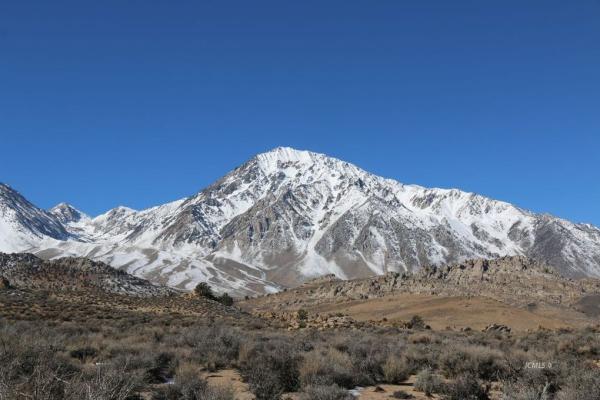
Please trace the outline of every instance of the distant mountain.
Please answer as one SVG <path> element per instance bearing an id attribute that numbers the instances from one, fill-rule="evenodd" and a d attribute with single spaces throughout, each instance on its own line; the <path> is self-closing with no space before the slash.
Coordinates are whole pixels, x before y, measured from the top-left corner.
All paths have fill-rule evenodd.
<path id="1" fill-rule="evenodd" d="M 53 215 L 62 223 L 66 225 L 79 222 L 83 220 L 89 220 L 89 217 L 72 206 L 66 203 L 60 203 L 48 211 Z"/>
<path id="2" fill-rule="evenodd" d="M 273 292 L 284 286 L 295 286 L 308 279 L 332 273 L 343 279 L 367 277 L 391 271 L 415 270 L 427 265 L 440 265 L 475 258 L 489 259 L 509 255 L 524 255 L 546 263 L 567 277 L 600 276 L 600 229 L 587 224 L 576 224 L 552 216 L 535 214 L 507 203 L 453 189 L 429 189 L 414 185 L 406 185 L 370 174 L 349 163 L 320 154 L 286 148 L 278 148 L 254 157 L 202 191 L 190 197 L 142 211 L 119 207 L 92 219 L 69 206 L 58 206 L 48 213 L 30 205 L 1 215 L 13 215 L 12 220 L 0 222 L 0 227 L 10 226 L 0 233 L 0 250 L 19 251 L 35 249 L 36 254 L 46 258 L 74 255 L 98 259 L 142 277 L 173 286 L 190 289 L 199 281 L 207 281 L 219 289 L 241 294 Z M 46 216 L 48 234 L 34 235 L 21 247 L 6 238 L 14 230 L 26 230 L 27 224 L 20 225 L 20 213 Z M 12 206 L 3 202 L 1 206 L 12 211 Z"/>
<path id="3" fill-rule="evenodd" d="M 7 185 L 0 183 L 0 251 L 14 252 L 27 250 L 36 246 L 45 239 L 67 240 L 70 236 L 66 228 L 56 216 L 49 212 L 38 208 L 32 204 L 16 191 Z"/>

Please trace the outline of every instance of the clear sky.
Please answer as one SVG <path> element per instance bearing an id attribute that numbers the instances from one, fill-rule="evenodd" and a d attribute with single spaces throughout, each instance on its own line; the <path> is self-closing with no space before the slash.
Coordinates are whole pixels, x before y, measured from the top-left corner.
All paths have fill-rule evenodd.
<path id="1" fill-rule="evenodd" d="M 93 216 L 120 204 L 140 209 L 193 194 L 255 154 L 281 145 L 321 152 L 352 162 L 371 172 L 408 183 L 440 187 L 454 187 L 511 202 L 524 208 L 600 225 L 600 0 L 390 1 L 285 1 L 43 1 L 4 1 L 0 3 L 0 179 L 43 208 L 65 200 Z"/>

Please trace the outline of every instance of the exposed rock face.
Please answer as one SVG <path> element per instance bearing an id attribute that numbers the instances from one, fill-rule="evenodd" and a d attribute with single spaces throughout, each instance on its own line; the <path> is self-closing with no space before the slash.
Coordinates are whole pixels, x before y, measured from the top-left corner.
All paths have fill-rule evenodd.
<path id="1" fill-rule="evenodd" d="M 145 297 L 173 295 L 177 292 L 170 288 L 156 285 L 113 268 L 105 264 L 88 260 L 83 258 L 66 258 L 50 261 L 45 261 L 31 254 L 8 254 L 0 253 L 0 274 L 4 280 L 21 289 L 37 289 L 62 291 L 67 290 L 93 290 L 111 293 Z"/>
<path id="2" fill-rule="evenodd" d="M 484 328 L 483 332 L 496 333 L 509 333 L 511 332 L 511 328 L 505 325 L 499 324 L 492 324 Z"/>
<path id="3" fill-rule="evenodd" d="M 334 301 L 358 300 L 381 297 L 396 293 L 430 294 L 445 296 L 483 296 L 498 300 L 504 303 L 521 307 L 533 307 L 547 305 L 557 305 L 575 308 L 582 297 L 600 293 L 600 280 L 594 279 L 575 280 L 562 277 L 555 271 L 544 264 L 521 256 L 514 256 L 492 260 L 480 259 L 439 267 L 426 267 L 414 273 L 388 273 L 382 276 L 350 281 L 329 280 L 308 283 L 296 289 L 261 298 L 261 308 L 269 308 L 276 304 L 285 309 L 301 308 Z"/>
<path id="4" fill-rule="evenodd" d="M 430 189 L 378 177 L 346 162 L 320 154 L 286 148 L 280 148 L 254 157 L 202 191 L 187 198 L 142 211 L 118 207 L 92 220 L 65 203 L 47 212 L 36 208 L 11 189 L 0 187 L 0 251 L 32 251 L 45 258 L 76 255 L 96 259 L 154 281 L 190 290 L 200 281 L 206 281 L 217 290 L 239 295 L 274 292 L 284 287 L 295 287 L 312 278 L 332 274 L 342 279 L 359 279 L 393 272 L 400 273 L 416 271 L 426 266 L 461 262 L 467 259 L 523 255 L 543 262 L 568 277 L 600 276 L 600 229 L 526 211 L 507 203 L 458 190 Z"/>
<path id="5" fill-rule="evenodd" d="M 61 203 L 51 209 L 50 212 L 53 215 L 63 224 L 67 224 L 80 222 L 83 219 L 89 219 L 89 217 L 81 212 L 70 205 L 66 203 Z"/>

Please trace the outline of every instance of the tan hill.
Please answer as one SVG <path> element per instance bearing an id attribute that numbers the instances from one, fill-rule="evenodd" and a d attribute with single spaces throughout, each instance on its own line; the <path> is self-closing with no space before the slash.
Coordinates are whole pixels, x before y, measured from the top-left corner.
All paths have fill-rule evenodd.
<path id="1" fill-rule="evenodd" d="M 304 309 L 311 313 L 344 313 L 358 320 L 386 320 L 391 323 L 400 320 L 407 320 L 417 313 L 435 328 L 456 327 L 482 328 L 493 323 L 505 324 L 517 329 L 531 329 L 540 326 L 555 328 L 566 326 L 580 326 L 598 323 L 598 299 L 600 295 L 600 280 L 592 279 L 576 280 L 562 277 L 550 268 L 539 262 L 519 256 L 488 260 L 471 260 L 446 266 L 425 268 L 414 274 L 389 273 L 385 275 L 366 279 L 343 281 L 331 276 L 318 278 L 292 290 L 248 300 L 241 304 L 245 309 L 260 313 L 276 310 L 294 311 Z"/>
<path id="2" fill-rule="evenodd" d="M 41 259 L 31 254 L 0 254 L 0 318 L 35 321 L 46 321 L 101 322 L 107 319 L 123 321 L 128 324 L 155 318 L 174 318 L 183 321 L 193 321 L 197 319 L 209 321 L 216 320 L 233 324 L 262 324 L 262 321 L 237 308 L 224 305 L 218 301 L 158 285 L 113 268 L 103 263 L 81 258 L 65 258 L 49 261 Z"/>

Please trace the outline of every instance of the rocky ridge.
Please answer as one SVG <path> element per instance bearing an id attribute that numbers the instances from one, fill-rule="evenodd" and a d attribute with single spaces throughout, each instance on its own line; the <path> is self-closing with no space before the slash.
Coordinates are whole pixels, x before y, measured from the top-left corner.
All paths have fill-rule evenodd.
<path id="1" fill-rule="evenodd" d="M 171 296 L 177 294 L 176 290 L 164 286 L 160 286 L 113 268 L 103 263 L 93 261 L 83 258 L 63 258 L 49 261 L 41 259 L 31 254 L 24 253 L 20 254 L 8 254 L 0 253 L 0 276 L 5 282 L 10 282 L 10 286 L 21 289 L 56 291 L 99 291 L 107 293 L 140 297 L 150 297 Z"/>
<path id="2" fill-rule="evenodd" d="M 342 302 L 352 300 L 366 300 L 401 293 L 422 294 L 444 296 L 479 296 L 488 297 L 516 307 L 535 307 L 547 305 L 560 306 L 573 308 L 583 297 L 600 295 L 600 279 L 578 279 L 564 278 L 551 268 L 540 262 L 521 256 L 512 256 L 493 260 L 479 259 L 438 267 L 434 266 L 426 267 L 414 273 L 388 273 L 382 276 L 349 281 L 340 280 L 332 276 L 308 282 L 298 288 L 273 295 L 264 296 L 250 301 L 260 310 L 267 309 L 275 304 L 284 309 L 299 309 L 329 302 Z"/>

